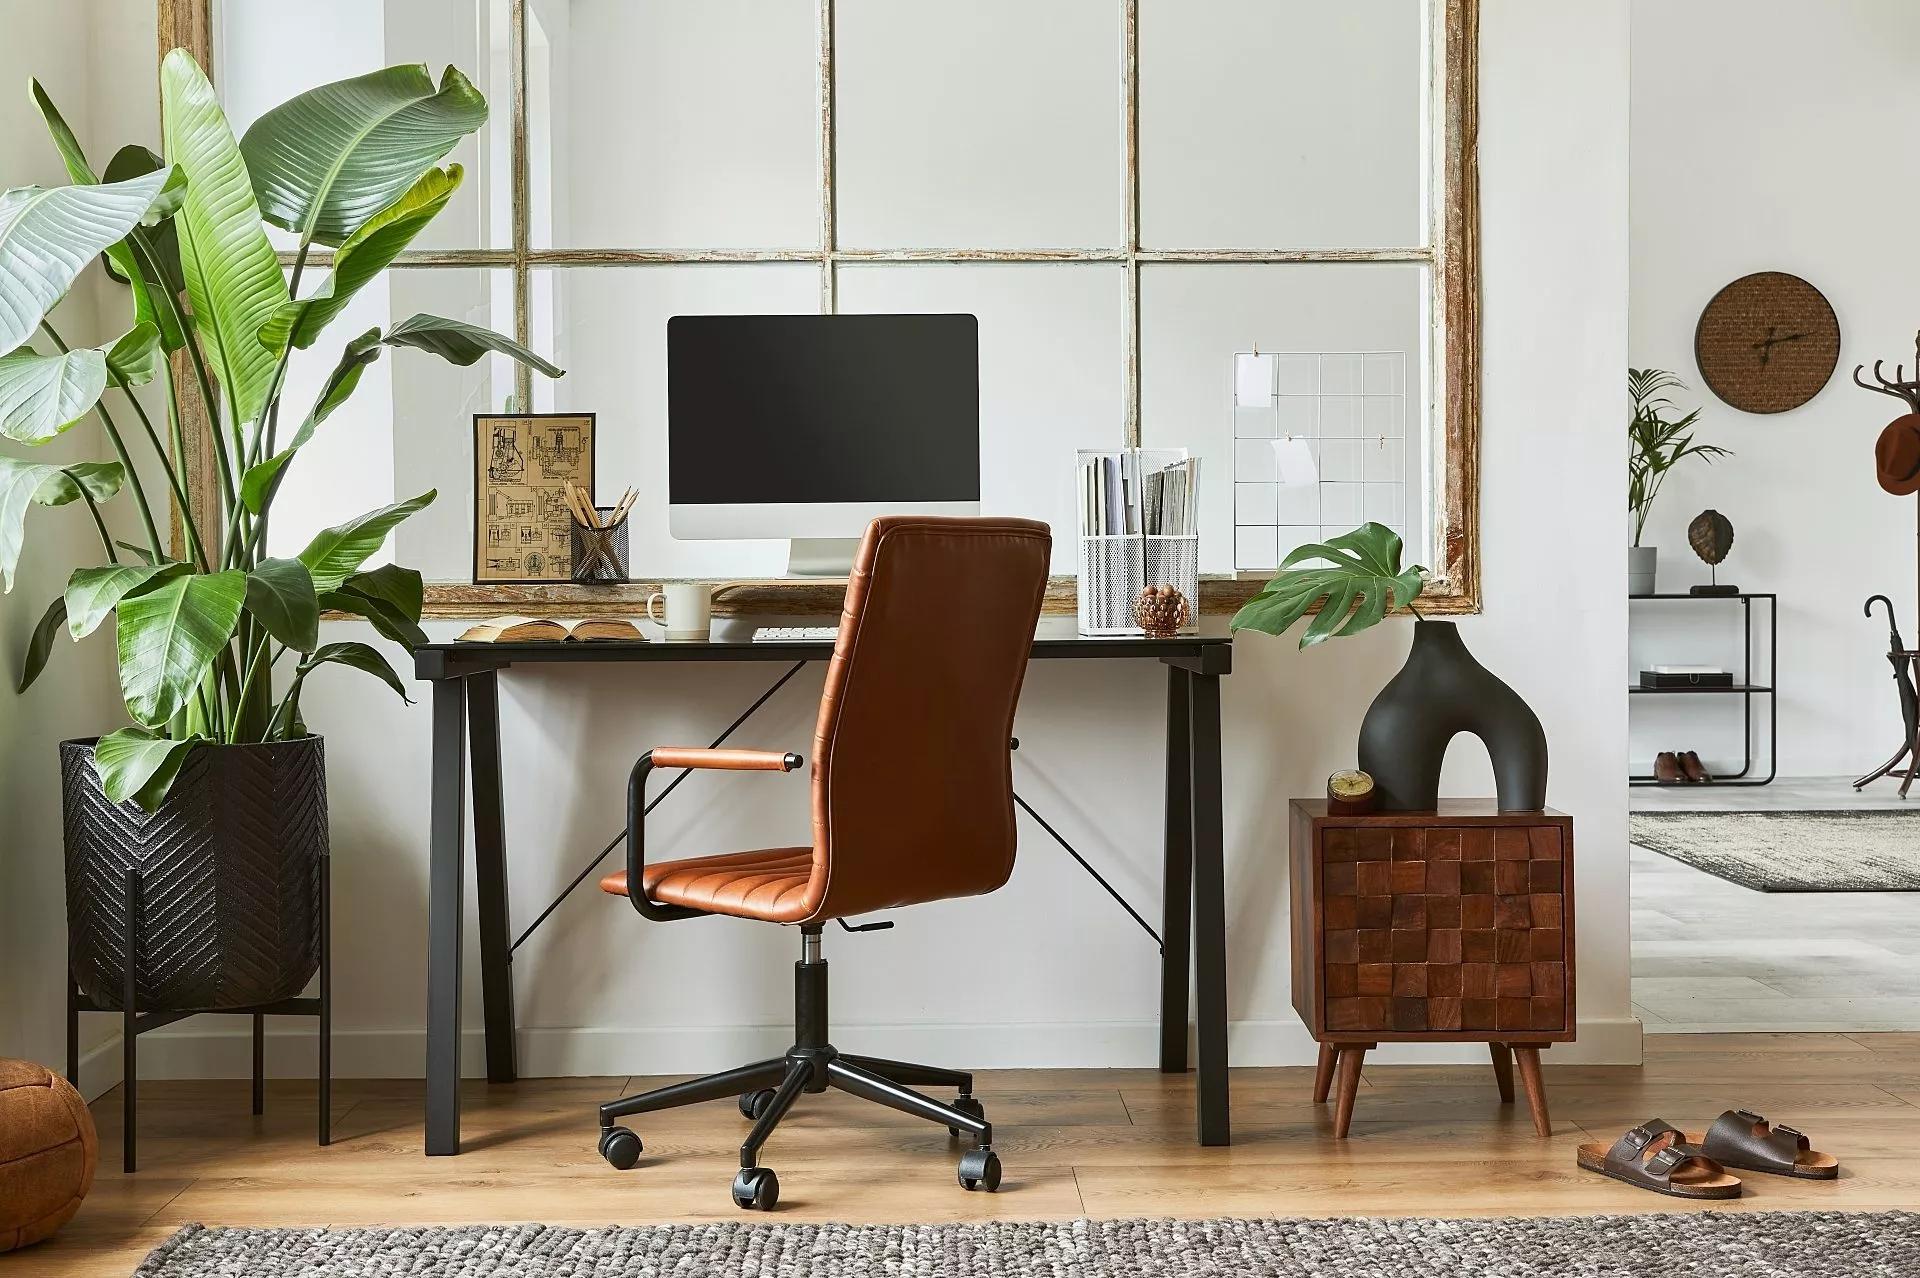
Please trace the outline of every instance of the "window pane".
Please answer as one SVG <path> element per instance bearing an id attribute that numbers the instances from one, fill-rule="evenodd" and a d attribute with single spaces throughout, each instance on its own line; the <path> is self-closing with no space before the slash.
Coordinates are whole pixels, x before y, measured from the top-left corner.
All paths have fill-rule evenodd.
<path id="1" fill-rule="evenodd" d="M 1146 247 L 1350 248 L 1416 246 L 1425 241 L 1423 153 L 1426 143 L 1427 0 L 1213 0 L 1143 0 L 1139 21 L 1141 234 Z"/>
<path id="2" fill-rule="evenodd" d="M 467 581 L 471 575 L 471 413 L 501 410 L 513 385 L 509 361 L 495 356 L 463 369 L 422 351 L 396 348 L 365 369 L 352 397 L 324 421 L 290 466 L 276 501 L 269 539 L 273 555 L 296 555 L 318 531 L 400 498 L 436 488 L 439 498 L 397 530 L 393 557 L 436 581 Z M 348 340 L 372 327 L 386 328 L 418 312 L 432 313 L 511 332 L 511 296 L 509 272 L 440 268 L 393 270 L 364 287 L 312 348 L 295 354 L 287 382 L 278 443 L 283 446 L 310 409 Z"/>
<path id="3" fill-rule="evenodd" d="M 1115 0 L 969 0 L 838 0 L 835 31 L 838 241 L 842 248 L 953 247 L 1117 247 L 1124 232 L 1119 84 L 1120 6 Z"/>
<path id="4" fill-rule="evenodd" d="M 215 4 L 215 85 L 237 136 L 269 109 L 307 89 L 400 63 L 426 63 L 436 83 L 449 63 L 469 77 L 490 102 L 489 120 L 477 133 L 462 140 L 442 163 L 459 163 L 465 170 L 462 186 L 444 210 L 413 242 L 414 249 L 505 247 L 510 243 L 507 171 L 509 93 L 504 0 L 334 0 L 317 20 L 315 6 L 303 0 L 223 0 Z M 277 249 L 296 248 L 298 236 L 270 228 Z"/>
<path id="5" fill-rule="evenodd" d="M 845 266 L 839 273 L 840 310 L 847 313 L 948 312 L 975 314 L 979 319 L 981 512 L 1039 519 L 1054 527 L 1053 571 L 1075 573 L 1075 450 L 1123 443 L 1125 279 L 1119 265 L 886 265 Z"/>
<path id="6" fill-rule="evenodd" d="M 535 272 L 536 315 L 536 342 L 549 316 L 557 336 L 554 359 L 569 371 L 565 379 L 536 388 L 536 406 L 545 411 L 596 413 L 596 497 L 616 496 L 629 485 L 640 494 L 629 519 L 632 577 L 775 577 L 785 572 L 788 548 L 783 540 L 676 541 L 668 534 L 666 450 L 666 322 L 676 314 L 782 314 L 815 312 L 819 301 L 819 268 L 794 264 L 561 268 Z"/>
<path id="7" fill-rule="evenodd" d="M 1392 527 L 1406 542 L 1405 563 L 1428 563 L 1431 486 L 1428 268 L 1418 264 L 1146 265 L 1142 267 L 1142 443 L 1151 447 L 1186 447 L 1202 458 L 1202 571 L 1268 571 L 1293 547 L 1373 521 Z M 1253 350 L 1278 355 L 1268 403 L 1238 408 L 1234 388 L 1234 353 Z M 1305 442 L 1317 468 L 1311 485 L 1281 486 L 1273 440 L 1290 436 Z"/>
<path id="8" fill-rule="evenodd" d="M 699 249 L 818 247 L 820 222 L 816 5 L 806 0 L 666 0 L 637 5 L 629 0 L 538 0 L 529 6 L 529 143 L 535 246 Z"/>

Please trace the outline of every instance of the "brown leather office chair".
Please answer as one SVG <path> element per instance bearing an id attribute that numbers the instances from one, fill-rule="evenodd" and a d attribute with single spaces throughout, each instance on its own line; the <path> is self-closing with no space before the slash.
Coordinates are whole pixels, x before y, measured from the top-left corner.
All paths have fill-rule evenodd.
<path id="1" fill-rule="evenodd" d="M 859 548 L 818 714 L 814 744 L 811 844 L 644 863 L 644 782 L 653 768 L 791 771 L 803 762 L 797 754 L 735 749 L 656 748 L 637 760 L 629 780 L 627 869 L 602 880 L 602 891 L 626 897 L 641 916 L 657 922 L 720 914 L 800 927 L 803 957 L 795 966 L 795 1042 L 786 1055 L 601 1105 L 600 1153 L 617 1169 L 633 1167 L 643 1145 L 617 1118 L 732 1096 L 752 1123 L 731 1192 L 738 1206 L 767 1210 L 778 1200 L 778 1177 L 757 1162 L 763 1143 L 801 1095 L 836 1088 L 932 1121 L 974 1139 L 958 1165 L 961 1185 L 992 1191 L 1001 1178 L 991 1130 L 966 1072 L 841 1053 L 827 1039 L 827 965 L 820 956 L 824 924 L 899 906 L 992 892 L 1008 881 L 1016 854 L 1010 755 L 1014 714 L 1045 589 L 1050 553 L 1048 526 L 1027 520 L 897 516 L 873 521 Z M 956 1102 L 946 1105 L 911 1089 L 912 1085 L 957 1088 Z"/>

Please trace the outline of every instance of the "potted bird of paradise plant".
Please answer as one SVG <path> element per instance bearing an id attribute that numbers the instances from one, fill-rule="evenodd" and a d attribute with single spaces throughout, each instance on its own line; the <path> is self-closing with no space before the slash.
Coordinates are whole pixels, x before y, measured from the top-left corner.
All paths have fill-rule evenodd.
<path id="1" fill-rule="evenodd" d="M 30 448 L 83 425 L 101 430 L 115 460 L 54 465 L 0 452 L 0 582 L 10 592 L 31 508 L 83 504 L 99 533 L 102 563 L 77 568 L 34 630 L 19 681 L 25 692 L 64 635 L 79 640 L 112 619 L 128 725 L 61 746 L 71 949 L 75 982 L 99 1006 L 120 1006 L 131 894 L 140 896 L 139 1006 L 192 1011 L 264 1004 L 299 993 L 319 962 L 319 865 L 328 848 L 323 743 L 306 729 L 299 705 L 307 680 L 337 666 L 373 674 L 405 697 L 401 678 L 372 644 L 320 641 L 322 612 L 353 614 L 403 646 L 421 642 L 422 577 L 398 565 L 366 566 L 396 526 L 435 499 L 428 490 L 326 529 L 290 558 L 267 553 L 274 502 L 305 447 L 387 349 L 409 348 L 464 365 L 496 352 L 556 377 L 561 370 L 503 335 L 452 319 L 423 314 L 346 340 L 311 407 L 285 406 L 289 367 L 322 340 L 331 322 L 442 210 L 462 182 L 461 166 L 440 162 L 487 118 L 486 99 L 451 66 L 436 85 L 424 66 L 396 66 L 307 91 L 270 110 L 237 140 L 200 66 L 175 49 L 161 67 L 163 154 L 125 146 L 98 172 L 40 84 L 30 86 L 71 184 L 0 193 L 0 384 L 0 436 Z M 48 314 L 96 258 L 128 291 L 124 331 L 92 346 L 56 331 Z M 188 502 L 183 435 L 204 409 L 218 495 L 212 518 Z M 117 541 L 100 507 L 118 497 L 136 506 L 141 539 Z M 267 235 L 269 224 L 299 237 L 286 268 Z M 314 287 L 314 250 L 329 251 L 330 269 Z M 172 511 L 178 545 L 161 535 Z"/>

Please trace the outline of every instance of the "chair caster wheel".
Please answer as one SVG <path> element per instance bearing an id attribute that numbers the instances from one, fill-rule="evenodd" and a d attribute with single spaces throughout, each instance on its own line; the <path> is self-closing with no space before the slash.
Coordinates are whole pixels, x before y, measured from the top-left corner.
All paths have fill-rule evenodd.
<path id="1" fill-rule="evenodd" d="M 742 1168 L 732 1183 L 731 1193 L 736 1206 L 748 1210 L 771 1211 L 777 1205 L 779 1194 L 779 1185 L 777 1177 L 771 1169 L 763 1167 Z"/>
<path id="2" fill-rule="evenodd" d="M 757 1120 L 765 1114 L 773 1101 L 775 1094 L 774 1089 L 762 1089 L 740 1095 L 737 1102 L 739 1111 L 744 1118 L 751 1120 Z"/>
<path id="3" fill-rule="evenodd" d="M 642 1141 L 634 1132 L 626 1128 L 617 1126 L 603 1129 L 599 1139 L 598 1152 L 614 1169 L 627 1170 L 635 1166 L 643 1149 Z"/>
<path id="4" fill-rule="evenodd" d="M 984 1121 L 984 1109 L 981 1103 L 971 1095 L 964 1095 L 956 1099 L 953 1103 L 954 1108 L 970 1116 Z M 962 1134 L 961 1129 L 949 1125 L 948 1130 L 951 1138 L 959 1138 Z"/>
<path id="5" fill-rule="evenodd" d="M 992 1149 L 976 1149 L 964 1153 L 959 1163 L 958 1174 L 959 1183 L 967 1190 L 983 1189 L 989 1192 L 996 1191 L 1001 1181 L 1002 1170 L 1000 1161 Z"/>

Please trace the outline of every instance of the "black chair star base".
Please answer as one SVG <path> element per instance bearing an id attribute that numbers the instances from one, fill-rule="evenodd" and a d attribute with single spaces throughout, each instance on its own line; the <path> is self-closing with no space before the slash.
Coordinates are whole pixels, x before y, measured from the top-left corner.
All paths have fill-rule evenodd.
<path id="1" fill-rule="evenodd" d="M 803 957 L 795 966 L 795 1042 L 785 1055 L 606 1103 L 600 1107 L 599 1153 L 616 1169 L 632 1169 L 644 1148 L 638 1134 L 614 1123 L 620 1118 L 735 1096 L 741 1115 L 754 1123 L 740 1150 L 740 1170 L 731 1187 L 735 1204 L 749 1210 L 771 1210 L 778 1202 L 779 1182 L 773 1170 L 758 1164 L 763 1146 L 802 1095 L 834 1088 L 947 1127 L 950 1139 L 970 1138 L 974 1145 L 959 1159 L 958 1180 L 965 1189 L 995 1191 L 1001 1180 L 1001 1163 L 992 1148 L 992 1128 L 972 1090 L 972 1075 L 965 1072 L 840 1052 L 828 1040 L 828 965 L 821 957 L 821 924 L 802 926 Z M 913 1085 L 957 1089 L 958 1097 L 950 1105 L 913 1090 Z"/>

